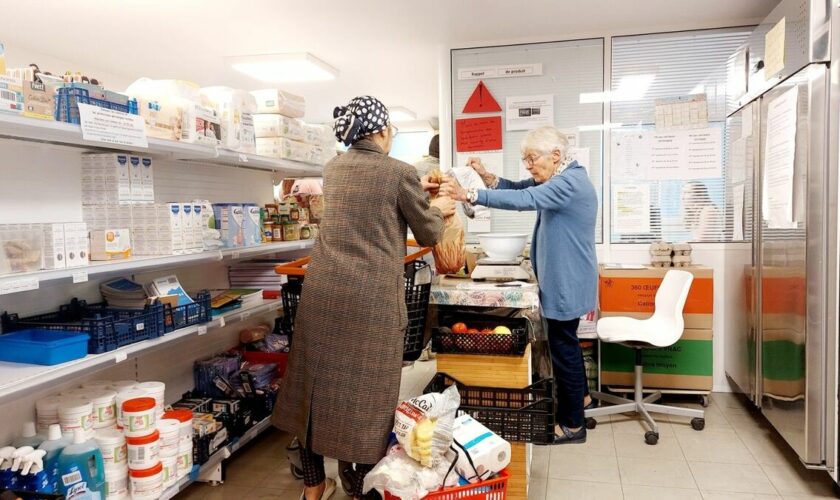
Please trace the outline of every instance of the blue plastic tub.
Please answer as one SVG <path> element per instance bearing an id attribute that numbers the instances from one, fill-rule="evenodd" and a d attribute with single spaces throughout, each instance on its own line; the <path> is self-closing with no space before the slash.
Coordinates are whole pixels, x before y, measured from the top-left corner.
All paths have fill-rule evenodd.
<path id="1" fill-rule="evenodd" d="M 27 329 L 0 336 L 0 361 L 45 365 L 54 365 L 82 358 L 87 355 L 89 335 L 85 333 L 59 331 L 43 329 Z"/>

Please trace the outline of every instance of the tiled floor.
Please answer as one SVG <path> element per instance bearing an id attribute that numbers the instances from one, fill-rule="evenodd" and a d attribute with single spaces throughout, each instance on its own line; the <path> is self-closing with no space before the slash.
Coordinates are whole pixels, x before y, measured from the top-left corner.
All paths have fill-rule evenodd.
<path id="1" fill-rule="evenodd" d="M 831 480 L 826 472 L 806 470 L 763 418 L 751 412 L 739 398 L 728 394 L 715 394 L 706 414 L 706 429 L 700 432 L 692 430 L 687 420 L 679 417 L 659 418 L 660 440 L 657 446 L 646 445 L 643 440 L 644 430 L 640 421 L 622 416 L 600 419 L 597 428 L 590 432 L 586 445 L 535 448 L 529 499 L 542 500 L 787 500 L 817 498 L 834 498 Z M 230 461 L 225 484 L 221 486 L 195 485 L 177 498 L 210 500 L 217 499 L 249 500 L 262 498 L 298 500 L 303 485 L 290 475 L 284 449 L 288 437 L 271 431 Z M 327 472 L 332 478 L 337 474 L 334 462 Z M 346 496 L 337 493 L 332 499 L 346 500 Z"/>

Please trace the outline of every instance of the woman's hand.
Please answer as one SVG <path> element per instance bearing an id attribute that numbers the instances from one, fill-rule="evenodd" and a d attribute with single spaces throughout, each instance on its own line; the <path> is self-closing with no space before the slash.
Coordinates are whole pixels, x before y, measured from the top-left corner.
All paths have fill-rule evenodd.
<path id="1" fill-rule="evenodd" d="M 467 194 L 465 189 L 460 186 L 457 182 L 452 179 L 447 179 L 441 186 L 440 192 L 440 196 L 445 196 L 450 198 L 456 201 L 465 202 L 467 201 Z"/>
<path id="2" fill-rule="evenodd" d="M 421 183 L 424 191 L 431 193 L 435 193 L 440 189 L 440 184 L 438 184 L 431 182 L 431 175 L 426 175 L 421 178 Z"/>
<path id="3" fill-rule="evenodd" d="M 487 170 L 480 158 L 476 157 L 470 157 L 468 160 L 467 165 L 473 169 L 482 179 L 486 187 L 492 187 L 496 182 L 496 176 L 492 173 L 487 171 Z"/>
<path id="4" fill-rule="evenodd" d="M 455 215 L 456 209 L 455 201 L 451 198 L 447 196 L 440 196 L 430 202 L 431 207 L 437 207 L 443 214 L 444 217 L 447 217 Z"/>

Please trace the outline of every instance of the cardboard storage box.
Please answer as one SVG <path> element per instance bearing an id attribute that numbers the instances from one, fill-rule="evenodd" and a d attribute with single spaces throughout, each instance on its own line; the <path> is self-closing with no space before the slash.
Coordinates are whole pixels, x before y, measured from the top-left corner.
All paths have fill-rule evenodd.
<path id="1" fill-rule="evenodd" d="M 799 398 L 805 396 L 806 380 L 805 334 L 803 330 L 784 329 L 777 330 L 765 329 L 763 333 L 762 352 L 763 395 L 776 399 L 787 400 Z"/>
<path id="2" fill-rule="evenodd" d="M 608 269 L 602 266 L 599 273 L 599 303 L 602 317 L 617 316 L 627 316 L 642 319 L 650 317 L 654 311 L 655 295 L 668 269 L 647 267 L 643 269 Z M 713 321 L 713 270 L 707 267 L 694 266 L 679 269 L 693 273 L 694 279 L 684 309 L 685 329 L 711 329 Z"/>
<path id="3" fill-rule="evenodd" d="M 643 386 L 647 388 L 710 391 L 713 386 L 713 366 L 712 331 L 686 329 L 681 339 L 670 347 L 643 350 L 643 361 L 644 367 Z M 609 386 L 633 386 L 635 357 L 633 349 L 617 344 L 603 342 L 601 346 L 601 384 Z"/>

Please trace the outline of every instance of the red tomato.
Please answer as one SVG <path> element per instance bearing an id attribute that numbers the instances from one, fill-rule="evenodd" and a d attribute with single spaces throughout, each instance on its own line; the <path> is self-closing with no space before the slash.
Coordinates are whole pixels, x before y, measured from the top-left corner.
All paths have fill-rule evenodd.
<path id="1" fill-rule="evenodd" d="M 487 328 L 485 328 L 480 331 L 481 334 L 491 334 L 493 333 L 493 329 Z"/>
<path id="2" fill-rule="evenodd" d="M 462 322 L 458 322 L 453 325 L 451 329 L 453 333 L 460 334 L 466 333 L 468 332 L 468 328 L 466 324 Z"/>
<path id="3" fill-rule="evenodd" d="M 469 334 L 478 334 L 481 332 L 477 329 L 475 328 L 471 328 L 466 332 Z"/>

